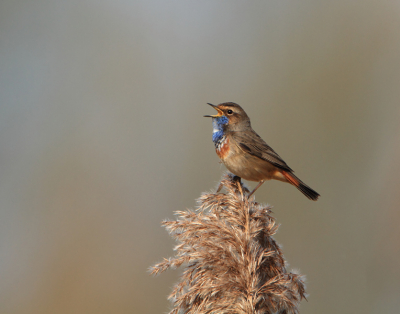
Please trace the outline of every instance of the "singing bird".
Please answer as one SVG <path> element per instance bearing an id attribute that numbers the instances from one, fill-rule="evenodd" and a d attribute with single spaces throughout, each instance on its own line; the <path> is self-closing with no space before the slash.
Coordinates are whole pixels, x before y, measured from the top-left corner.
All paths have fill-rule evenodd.
<path id="1" fill-rule="evenodd" d="M 235 175 L 246 180 L 260 182 L 248 196 L 249 197 L 267 180 L 274 179 L 292 184 L 308 198 L 312 200 L 316 201 L 320 195 L 300 180 L 293 172 L 294 172 L 278 154 L 252 129 L 249 117 L 243 109 L 238 104 L 231 102 L 227 102 L 216 105 L 207 103 L 219 112 L 215 115 L 206 115 L 203 117 L 212 117 L 213 131 L 212 139 L 215 145 L 216 153 L 229 171 Z"/>

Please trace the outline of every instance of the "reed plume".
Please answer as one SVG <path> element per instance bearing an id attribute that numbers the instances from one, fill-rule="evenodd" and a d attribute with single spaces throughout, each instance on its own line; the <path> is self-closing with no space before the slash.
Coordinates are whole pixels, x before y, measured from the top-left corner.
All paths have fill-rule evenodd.
<path id="1" fill-rule="evenodd" d="M 174 288 L 169 298 L 174 303 L 170 314 L 189 313 L 297 313 L 300 300 L 305 297 L 305 286 L 301 275 L 286 271 L 286 263 L 281 249 L 272 236 L 276 233 L 278 226 L 271 214 L 271 208 L 248 199 L 246 195 L 248 191 L 239 180 L 231 175 L 225 175 L 221 183 L 227 193 L 204 194 L 198 199 L 200 206 L 196 211 L 177 211 L 178 220 L 174 221 L 164 221 L 163 224 L 178 243 L 175 249 L 176 255 L 152 267 L 152 274 L 158 274 L 170 268 L 175 268 L 184 265 L 184 271 L 180 280 Z"/>

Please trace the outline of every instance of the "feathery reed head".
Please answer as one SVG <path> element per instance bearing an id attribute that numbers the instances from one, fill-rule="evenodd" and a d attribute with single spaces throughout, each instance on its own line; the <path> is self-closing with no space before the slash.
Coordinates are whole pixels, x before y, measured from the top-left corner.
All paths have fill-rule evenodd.
<path id="1" fill-rule="evenodd" d="M 177 211 L 178 220 L 174 221 L 164 221 L 163 224 L 178 243 L 175 249 L 177 255 L 152 267 L 152 274 L 158 274 L 170 268 L 175 268 L 185 264 L 185 268 L 181 280 L 175 287 L 169 297 L 173 302 L 173 308 L 169 314 L 186 313 L 298 313 L 298 306 L 302 298 L 305 298 L 305 287 L 301 275 L 287 272 L 281 248 L 272 237 L 278 229 L 269 206 L 264 206 L 254 201 L 250 201 L 243 192 L 245 188 L 240 181 L 231 175 L 225 175 L 221 183 L 226 189 L 227 194 L 203 194 L 198 200 L 200 205 L 197 211 Z"/>

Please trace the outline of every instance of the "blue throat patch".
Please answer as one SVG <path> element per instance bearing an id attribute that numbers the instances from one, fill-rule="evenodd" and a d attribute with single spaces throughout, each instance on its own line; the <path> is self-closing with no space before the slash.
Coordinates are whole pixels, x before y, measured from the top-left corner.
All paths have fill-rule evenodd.
<path id="1" fill-rule="evenodd" d="M 227 124 L 228 124 L 229 121 L 227 117 L 225 116 L 220 116 L 212 119 L 213 127 L 213 134 L 212 139 L 214 143 L 217 143 L 223 138 L 224 134 L 223 126 Z"/>

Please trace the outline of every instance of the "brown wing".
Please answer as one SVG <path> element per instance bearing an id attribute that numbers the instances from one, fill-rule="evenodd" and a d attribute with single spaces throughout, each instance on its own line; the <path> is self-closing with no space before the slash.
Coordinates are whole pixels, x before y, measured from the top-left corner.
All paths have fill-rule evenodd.
<path id="1" fill-rule="evenodd" d="M 243 132 L 233 132 L 231 137 L 242 150 L 252 155 L 262 159 L 269 162 L 275 166 L 285 171 L 294 172 L 279 155 L 267 144 L 265 142 L 258 134 L 251 130 Z"/>

